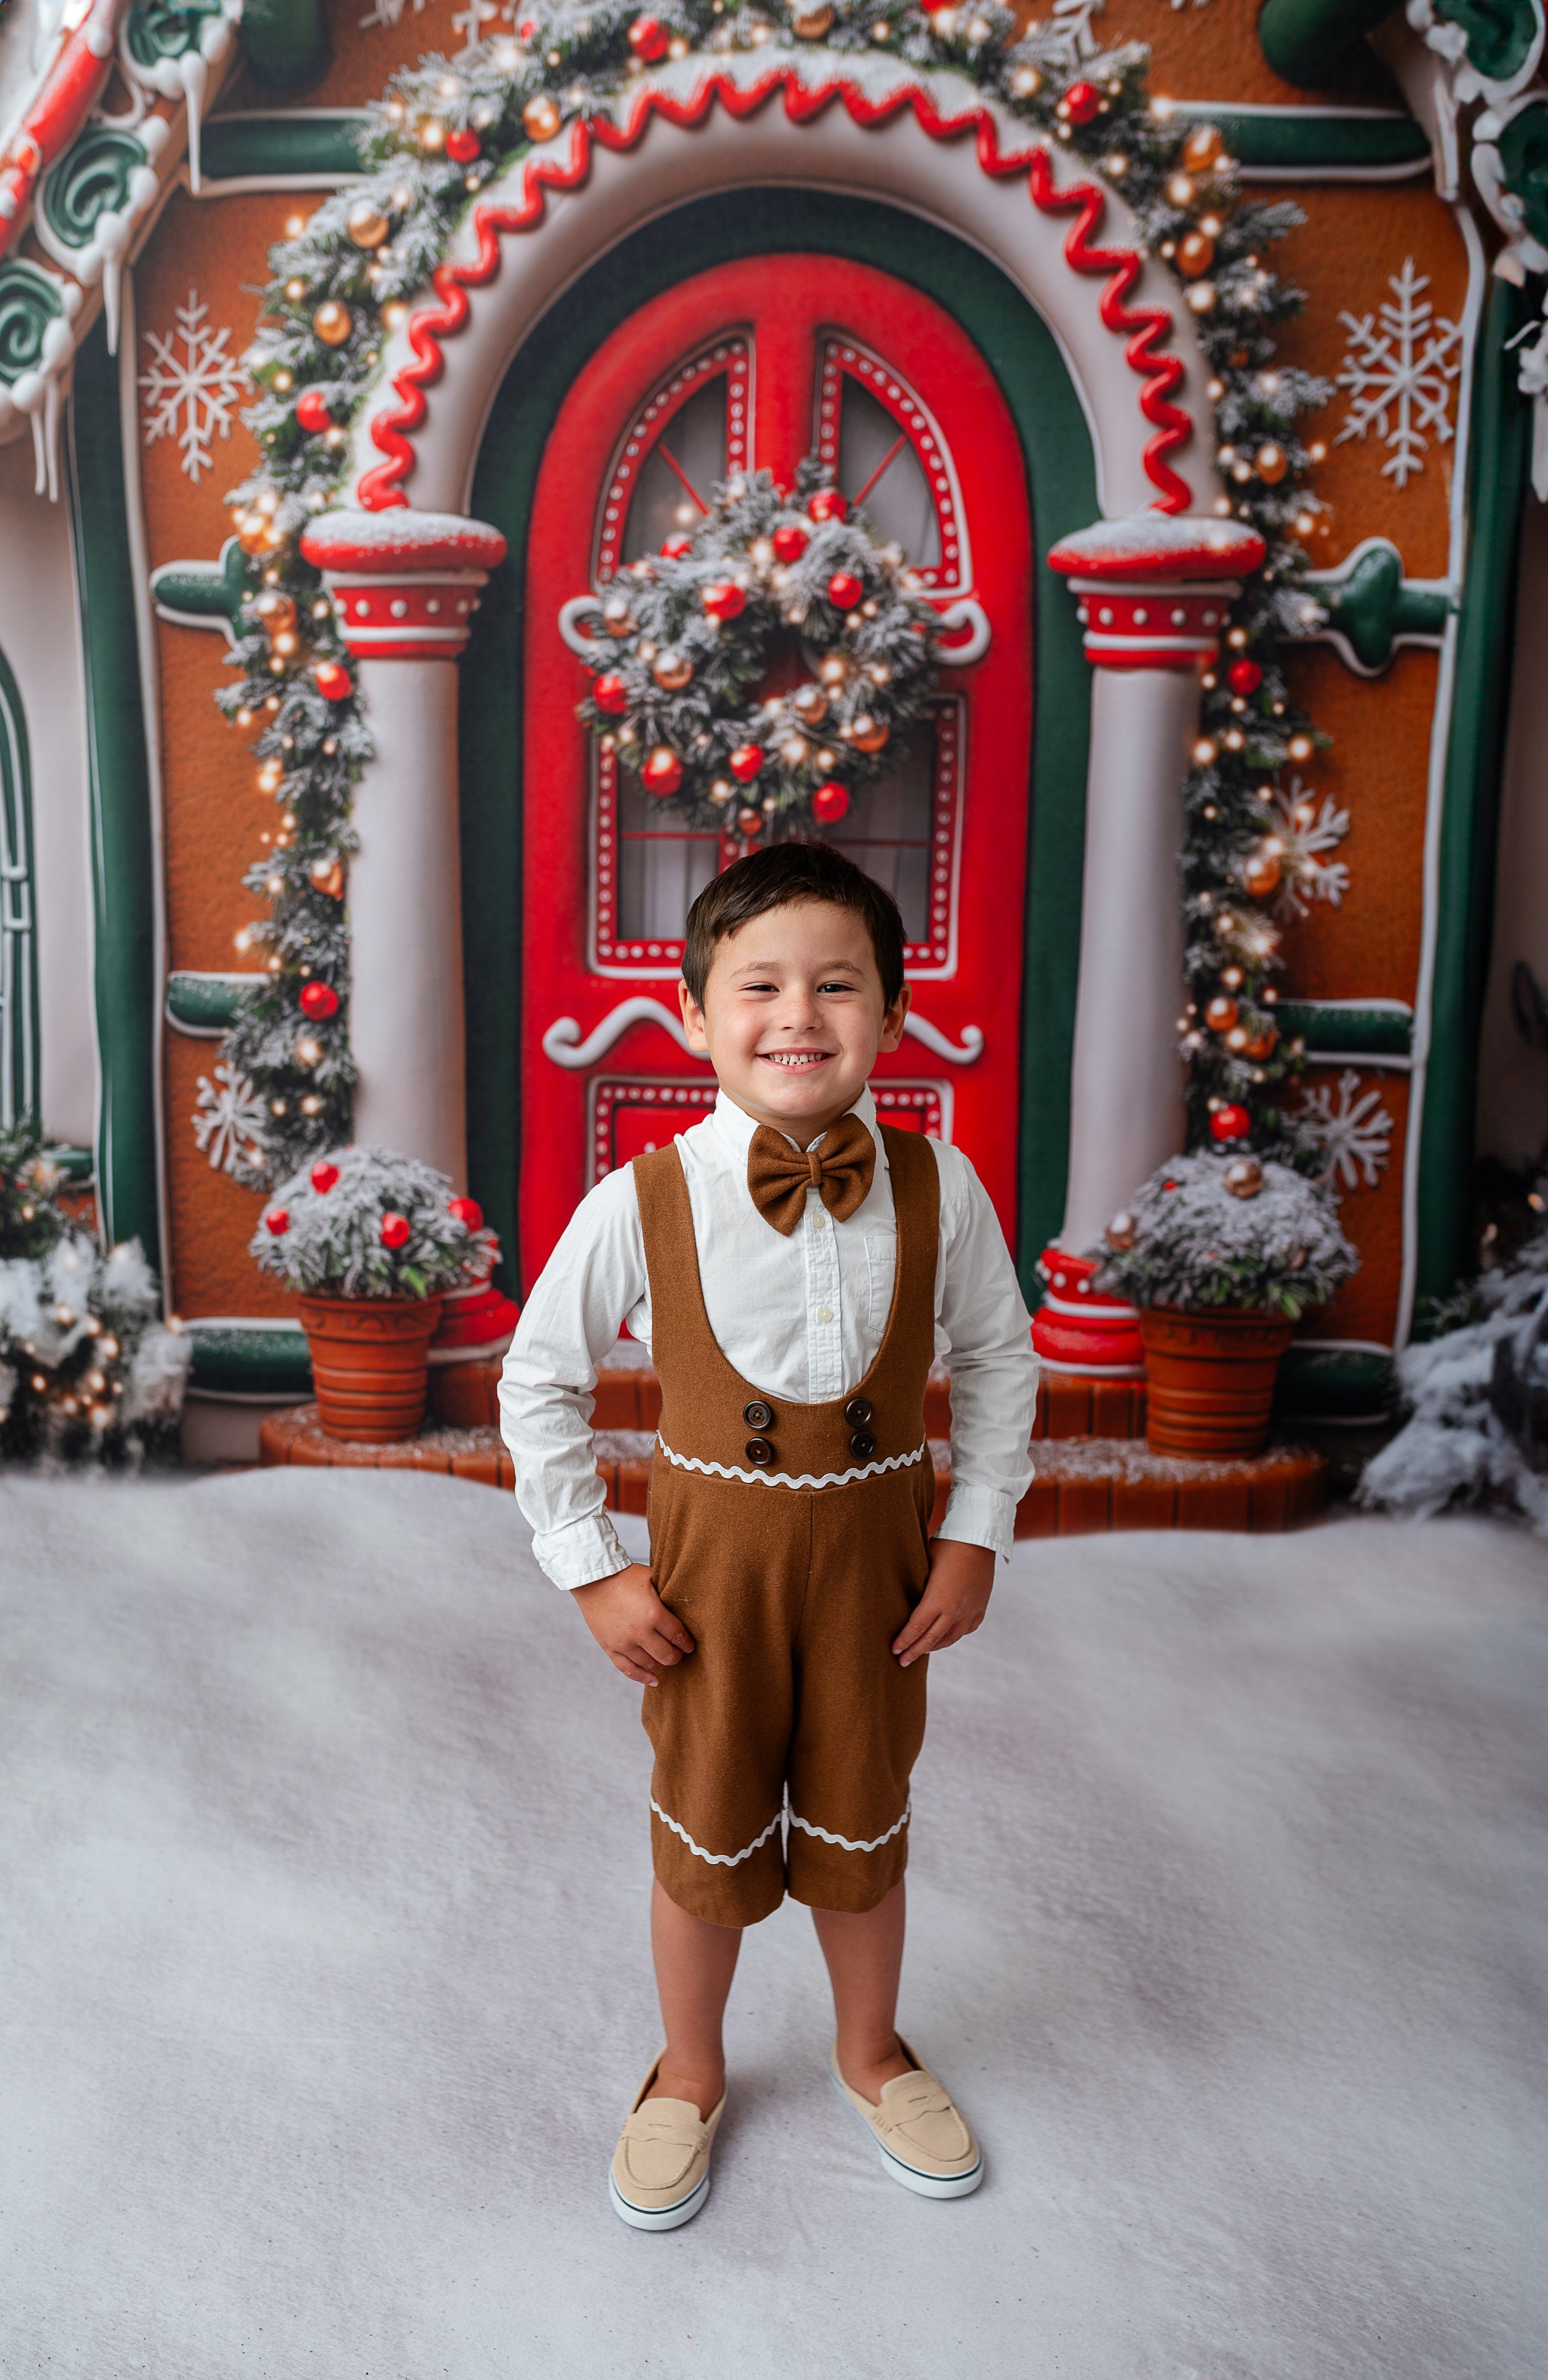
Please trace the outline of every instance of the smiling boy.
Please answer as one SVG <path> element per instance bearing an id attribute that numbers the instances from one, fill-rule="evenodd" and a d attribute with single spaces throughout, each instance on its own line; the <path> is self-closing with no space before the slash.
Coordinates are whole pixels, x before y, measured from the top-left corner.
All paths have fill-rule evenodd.
<path id="1" fill-rule="evenodd" d="M 978 1628 L 1027 1483 L 1037 1371 L 1016 1277 L 987 1196 L 961 1152 L 879 1122 L 867 1082 L 877 1055 L 899 1047 L 908 1006 L 901 920 L 891 896 L 830 847 L 792 843 L 745 856 L 710 883 L 691 909 L 679 996 L 689 1046 L 715 1067 L 716 1109 L 671 1145 L 605 1177 L 578 1208 L 526 1304 L 501 1382 L 502 1427 L 538 1559 L 620 1672 L 645 1686 L 644 1722 L 654 1744 L 652 1948 L 667 2042 L 626 2119 L 610 2176 L 612 2205 L 635 2228 L 674 2228 L 702 2206 L 726 2092 L 720 2026 L 744 1929 L 791 1896 L 809 1904 L 829 1972 L 837 2024 L 830 2075 L 895 2179 L 926 2197 L 966 2195 L 982 2180 L 983 2158 L 967 2120 L 896 2032 L 912 1767 L 924 1734 L 926 1658 Z M 649 1494 L 650 1565 L 631 1562 L 609 1520 L 588 1435 L 597 1368 L 623 1323 L 651 1349 L 663 1396 Z M 953 1486 L 939 1532 L 928 1537 L 935 1483 L 922 1417 L 929 1366 L 950 1352 Z"/>

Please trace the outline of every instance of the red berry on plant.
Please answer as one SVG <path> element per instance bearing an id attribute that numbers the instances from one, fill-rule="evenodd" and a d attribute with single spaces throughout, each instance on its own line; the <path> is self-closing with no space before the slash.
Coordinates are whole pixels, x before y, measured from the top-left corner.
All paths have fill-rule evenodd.
<path id="1" fill-rule="evenodd" d="M 780 525 L 772 534 L 771 542 L 776 559 L 782 565 L 792 565 L 804 555 L 810 542 L 809 534 L 804 527 L 796 523 Z"/>
<path id="2" fill-rule="evenodd" d="M 635 19 L 629 29 L 627 38 L 631 50 L 644 64 L 654 64 L 666 55 L 669 45 L 669 34 L 659 19 L 652 16 L 643 15 Z"/>
<path id="3" fill-rule="evenodd" d="M 846 500 L 837 489 L 828 487 L 816 491 L 809 501 L 807 508 L 811 517 L 820 523 L 831 520 L 843 521 L 847 513 Z"/>
<path id="4" fill-rule="evenodd" d="M 1068 115 L 1074 124 L 1082 126 L 1093 120 L 1100 111 L 1102 103 L 1100 93 L 1094 85 L 1085 80 L 1079 80 L 1070 86 L 1064 96 Z"/>
<path id="5" fill-rule="evenodd" d="M 411 1234 L 411 1226 L 407 1218 L 400 1213 L 390 1210 L 382 1215 L 380 1229 L 380 1237 L 382 1245 L 392 1251 L 401 1249 L 407 1242 Z"/>
<path id="6" fill-rule="evenodd" d="M 463 164 L 470 164 L 480 154 L 481 144 L 478 134 L 469 128 L 454 131 L 447 135 L 444 145 L 446 154 L 453 162 Z"/>
<path id="7" fill-rule="evenodd" d="M 466 1225 L 468 1230 L 476 1232 L 483 1226 L 483 1210 L 477 1201 L 467 1196 L 456 1196 L 448 1202 L 448 1213 L 452 1219 Z"/>
<path id="8" fill-rule="evenodd" d="M 311 1167 L 309 1178 L 314 1191 L 320 1195 L 324 1195 L 333 1188 L 340 1178 L 338 1166 L 328 1160 L 320 1160 Z"/>
<path id="9" fill-rule="evenodd" d="M 659 550 L 662 557 L 671 560 L 683 559 L 691 553 L 693 546 L 692 537 L 683 532 L 677 532 L 666 538 Z"/>
<path id="10" fill-rule="evenodd" d="M 304 1015 L 310 1021 L 315 1023 L 328 1021 L 337 1013 L 340 1005 L 338 994 L 329 984 L 313 978 L 303 985 L 298 1003 Z"/>
<path id="11" fill-rule="evenodd" d="M 762 748 L 756 745 L 746 744 L 735 748 L 729 756 L 729 766 L 733 776 L 742 783 L 750 783 L 760 771 L 766 757 Z"/>
<path id="12" fill-rule="evenodd" d="M 303 392 L 296 406 L 296 418 L 300 428 L 310 434 L 320 434 L 333 426 L 333 414 L 329 401 L 320 389 L 312 388 Z"/>
<path id="13" fill-rule="evenodd" d="M 823 824 L 835 823 L 846 814 L 850 806 L 850 795 L 844 785 L 837 782 L 828 782 L 816 788 L 812 795 L 811 806 L 814 816 Z"/>
<path id="14" fill-rule="evenodd" d="M 681 784 L 683 772 L 682 761 L 670 746 L 654 747 L 640 770 L 641 782 L 648 792 L 657 798 L 666 798 L 676 793 Z"/>
<path id="15" fill-rule="evenodd" d="M 711 582 L 703 589 L 700 599 L 703 609 L 710 616 L 721 622 L 727 622 L 740 615 L 746 607 L 746 596 L 744 590 L 733 581 Z"/>
<path id="16" fill-rule="evenodd" d="M 328 700 L 338 701 L 348 696 L 352 690 L 352 682 L 348 670 L 336 661 L 325 660 L 318 662 L 313 674 L 319 690 Z"/>
<path id="17" fill-rule="evenodd" d="M 1245 697 L 1255 691 L 1262 683 L 1264 673 L 1259 663 L 1244 657 L 1231 662 L 1227 673 L 1228 683 L 1233 693 Z"/>
<path id="18" fill-rule="evenodd" d="M 1210 1117 L 1209 1129 L 1213 1139 L 1223 1144 L 1246 1137 L 1251 1130 L 1252 1119 L 1246 1108 L 1238 1103 L 1227 1102 L 1214 1111 Z"/>
<path id="19" fill-rule="evenodd" d="M 289 1219 L 287 1211 L 282 1208 L 275 1208 L 269 1210 L 264 1219 L 266 1228 L 275 1237 L 283 1236 L 289 1230 Z"/>
<path id="20" fill-rule="evenodd" d="M 841 571 L 833 574 L 828 583 L 828 593 L 830 600 L 839 609 L 848 611 L 860 601 L 864 592 L 864 580 L 853 572 Z"/>
<path id="21" fill-rule="evenodd" d="M 608 672 L 598 677 L 592 689 L 593 698 L 599 710 L 610 715 L 620 715 L 626 710 L 628 701 L 626 682 L 619 673 Z"/>

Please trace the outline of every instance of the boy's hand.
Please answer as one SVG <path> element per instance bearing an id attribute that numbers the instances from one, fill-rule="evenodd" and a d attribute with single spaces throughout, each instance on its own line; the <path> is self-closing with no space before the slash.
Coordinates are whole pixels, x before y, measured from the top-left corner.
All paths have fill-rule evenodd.
<path id="1" fill-rule="evenodd" d="M 656 1595 L 647 1567 L 634 1562 L 624 1570 L 570 1591 L 590 1632 L 616 1667 L 627 1678 L 652 1687 L 659 1682 L 658 1669 L 673 1667 L 695 1650 L 695 1639 Z"/>
<path id="2" fill-rule="evenodd" d="M 928 1580 L 923 1596 L 891 1648 L 904 1669 L 926 1654 L 944 1649 L 977 1629 L 983 1621 L 993 1586 L 996 1557 L 991 1549 L 960 1541 L 935 1538 L 930 1547 Z"/>

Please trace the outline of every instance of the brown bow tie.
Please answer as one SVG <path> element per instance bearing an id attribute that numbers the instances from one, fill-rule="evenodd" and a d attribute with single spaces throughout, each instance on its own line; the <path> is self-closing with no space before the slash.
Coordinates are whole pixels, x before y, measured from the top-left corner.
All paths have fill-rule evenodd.
<path id="1" fill-rule="evenodd" d="M 816 1150 L 796 1150 L 783 1135 L 768 1126 L 758 1126 L 749 1146 L 747 1177 L 750 1195 L 763 1218 L 783 1235 L 791 1235 L 803 1216 L 808 1189 L 816 1185 L 825 1208 L 839 1220 L 849 1220 L 869 1194 L 877 1156 L 871 1134 L 853 1112 L 828 1128 Z"/>

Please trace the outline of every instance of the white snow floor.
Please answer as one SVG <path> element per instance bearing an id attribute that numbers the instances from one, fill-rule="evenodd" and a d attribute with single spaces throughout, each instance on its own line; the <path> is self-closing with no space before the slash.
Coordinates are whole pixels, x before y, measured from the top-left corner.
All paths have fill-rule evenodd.
<path id="1" fill-rule="evenodd" d="M 531 1565 L 510 1500 L 437 1477 L 285 1472 L 145 1485 L 0 1481 L 0 2373 L 86 2380 L 1537 2380 L 1548 2366 L 1544 2260 L 1542 1710 L 1548 1681 L 1548 1565 L 1542 1542 L 1489 1523 L 1340 1522 L 1288 1540 L 1137 1536 L 1021 1548 L 979 1638 L 934 1664 L 931 1732 L 917 1777 L 905 2028 L 978 2121 L 990 2179 L 974 2199 L 936 2205 L 901 2192 L 828 2088 L 822 1976 L 807 1918 L 791 1905 L 749 1937 L 732 2005 L 732 2095 L 707 2212 L 669 2238 L 629 2233 L 609 2211 L 604 2178 L 618 2120 L 659 2041 L 646 1951 L 647 1751 L 629 1689 Z"/>

